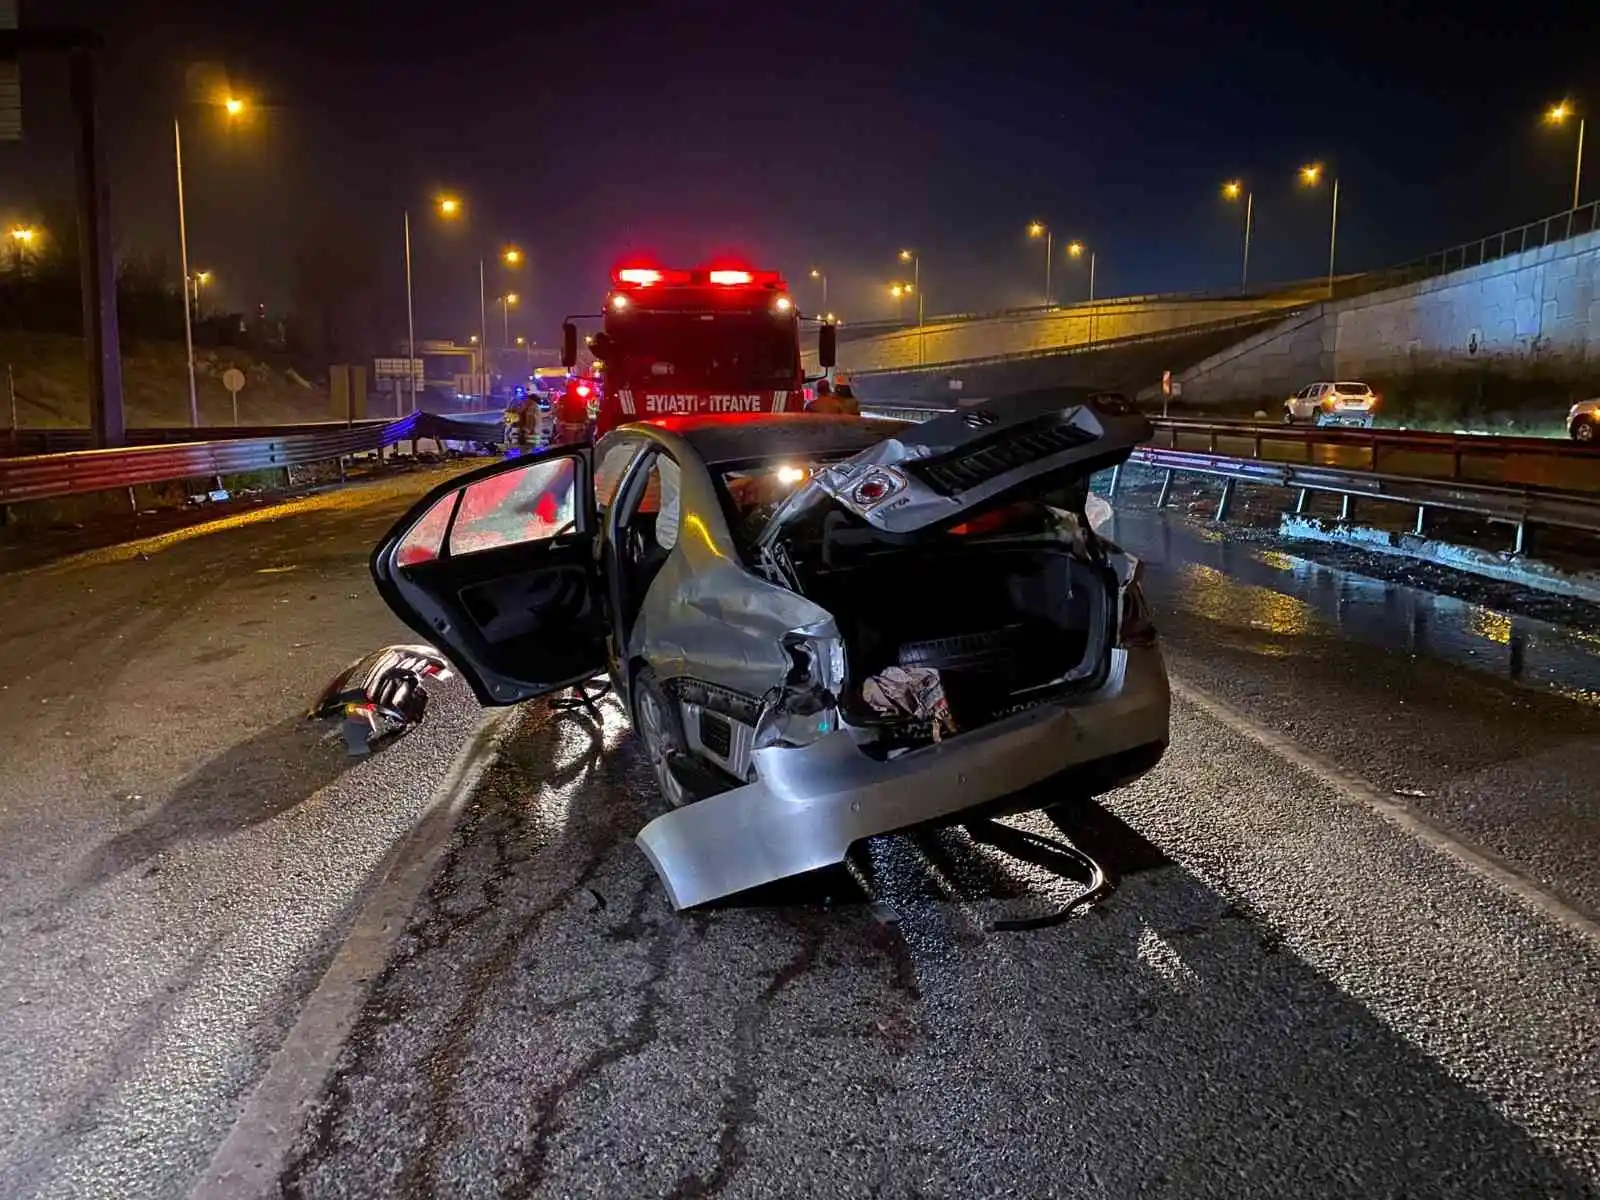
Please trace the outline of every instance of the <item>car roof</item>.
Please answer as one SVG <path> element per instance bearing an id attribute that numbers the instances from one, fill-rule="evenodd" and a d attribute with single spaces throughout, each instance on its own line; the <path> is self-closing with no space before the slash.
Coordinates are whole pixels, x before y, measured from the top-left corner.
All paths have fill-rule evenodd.
<path id="1" fill-rule="evenodd" d="M 705 414 L 666 416 L 643 422 L 683 439 L 708 466 L 745 460 L 789 456 L 816 456 L 857 453 L 909 426 L 909 422 L 835 414 L 793 413 L 760 413 L 752 414 Z"/>

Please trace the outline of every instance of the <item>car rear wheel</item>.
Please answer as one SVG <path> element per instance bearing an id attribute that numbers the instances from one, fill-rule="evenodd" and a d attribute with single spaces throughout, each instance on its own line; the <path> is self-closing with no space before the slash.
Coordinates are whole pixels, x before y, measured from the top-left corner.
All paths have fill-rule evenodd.
<path id="1" fill-rule="evenodd" d="M 1588 445 L 1592 445 L 1598 440 L 1597 435 L 1600 431 L 1595 421 L 1585 417 L 1580 417 L 1573 424 L 1571 431 L 1571 436 L 1574 441 Z"/>
<path id="2" fill-rule="evenodd" d="M 1285 408 L 1283 415 L 1283 422 L 1287 425 L 1291 425 L 1295 423 L 1296 419 L 1294 412 L 1290 409 Z"/>
<path id="3" fill-rule="evenodd" d="M 652 671 L 643 667 L 636 676 L 634 686 L 634 727 L 644 748 L 662 796 L 673 807 L 680 807 L 694 799 L 672 771 L 672 761 L 686 753 L 686 740 L 683 735 L 677 708 L 665 696 Z"/>

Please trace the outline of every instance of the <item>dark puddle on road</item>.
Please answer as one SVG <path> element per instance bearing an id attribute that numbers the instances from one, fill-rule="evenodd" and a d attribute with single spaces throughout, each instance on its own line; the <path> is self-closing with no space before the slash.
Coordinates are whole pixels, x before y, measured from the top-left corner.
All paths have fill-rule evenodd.
<path id="1" fill-rule="evenodd" d="M 1354 641 L 1426 656 L 1600 707 L 1600 631 L 1570 628 L 1342 570 L 1147 513 L 1123 511 L 1115 517 L 1110 536 L 1147 563 L 1149 593 L 1158 617 L 1162 608 L 1179 608 L 1224 624 L 1243 625 L 1276 635 L 1291 655 L 1296 637 L 1305 637 L 1306 653 L 1314 653 L 1312 633 L 1330 627 Z"/>

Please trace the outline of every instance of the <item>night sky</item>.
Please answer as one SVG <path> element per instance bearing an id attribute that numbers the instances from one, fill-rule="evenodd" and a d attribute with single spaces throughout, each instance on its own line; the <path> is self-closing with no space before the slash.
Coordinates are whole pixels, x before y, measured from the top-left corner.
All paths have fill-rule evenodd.
<path id="1" fill-rule="evenodd" d="M 1241 176 L 1255 191 L 1254 280 L 1312 277 L 1326 268 L 1329 196 L 1297 188 L 1294 169 L 1315 158 L 1341 177 L 1340 268 L 1386 265 L 1568 207 L 1576 129 L 1541 125 L 1543 108 L 1565 95 L 1600 116 L 1600 5 L 1546 3 L 1479 8 L 1356 4 L 1241 6 L 849 3 L 429 4 L 286 0 L 249 5 L 121 0 L 22 0 L 23 22 L 85 23 L 108 38 L 102 109 L 119 245 L 178 259 L 170 119 L 183 117 L 192 264 L 216 272 L 215 304 L 285 306 L 294 249 L 321 209 L 358 221 L 381 240 L 387 311 L 403 315 L 401 209 L 413 210 L 419 336 L 463 336 L 477 326 L 477 256 L 515 242 L 529 261 L 509 285 L 526 299 L 512 329 L 548 344 L 563 313 L 597 308 L 610 264 L 628 248 L 686 264 L 729 250 L 788 272 L 806 309 L 819 307 L 810 266 L 829 271 L 831 307 L 848 321 L 887 318 L 902 244 L 919 250 L 928 312 L 973 311 L 1040 300 L 1044 246 L 1024 236 L 1032 218 L 1097 249 L 1099 295 L 1230 286 L 1238 279 L 1242 211 L 1219 198 L 1222 181 Z M 0 218 L 32 217 L 72 191 L 59 67 L 25 64 L 28 141 L 0 146 Z M 237 129 L 191 99 L 197 63 L 261 106 Z M 443 187 L 463 198 L 469 218 L 447 229 L 432 216 L 430 200 Z M 1081 297 L 1087 273 L 1059 257 L 1056 296 Z M 1600 200 L 1600 126 L 1591 120 L 1587 197 Z"/>

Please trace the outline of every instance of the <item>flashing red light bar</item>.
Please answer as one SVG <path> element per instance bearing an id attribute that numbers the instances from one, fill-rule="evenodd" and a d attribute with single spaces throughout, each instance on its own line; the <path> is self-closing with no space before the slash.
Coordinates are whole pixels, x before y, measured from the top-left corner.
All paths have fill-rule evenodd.
<path id="1" fill-rule="evenodd" d="M 780 273 L 774 270 L 759 271 L 741 267 L 722 266 L 689 270 L 634 265 L 616 269 L 613 273 L 614 287 L 619 288 L 636 289 L 660 286 L 671 287 L 675 286 L 754 287 L 781 290 L 784 286 Z"/>

